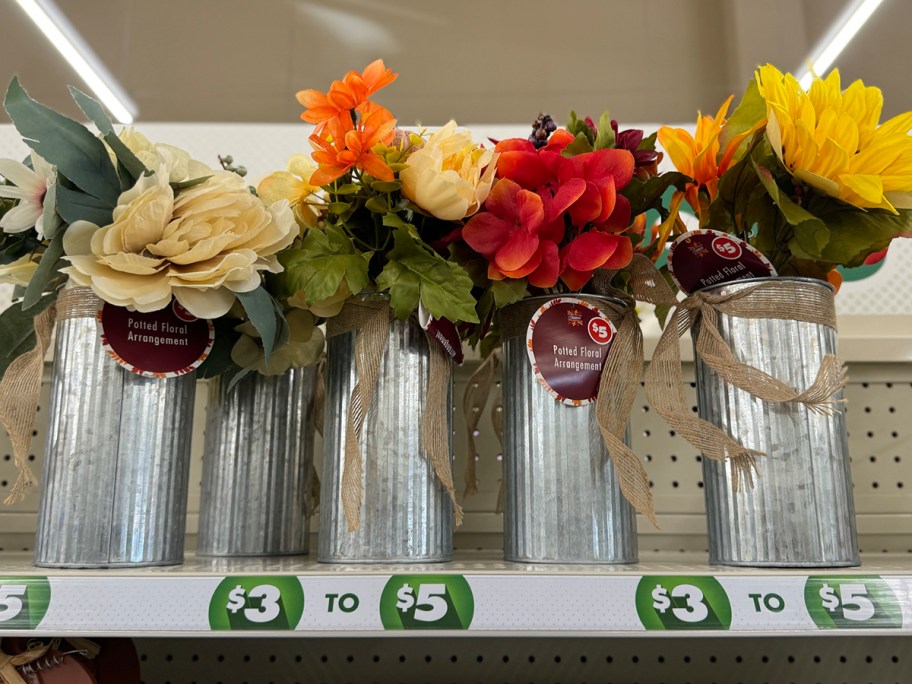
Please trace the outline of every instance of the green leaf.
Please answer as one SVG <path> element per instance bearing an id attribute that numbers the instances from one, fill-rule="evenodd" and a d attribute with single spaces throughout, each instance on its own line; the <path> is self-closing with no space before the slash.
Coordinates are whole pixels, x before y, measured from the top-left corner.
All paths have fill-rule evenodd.
<path id="1" fill-rule="evenodd" d="M 370 198 L 366 201 L 364 206 L 371 212 L 384 214 L 388 212 L 390 208 L 385 198 L 375 196 Z"/>
<path id="2" fill-rule="evenodd" d="M 800 227 L 796 227 L 794 240 L 815 259 L 830 264 L 853 267 L 862 265 L 867 256 L 888 246 L 894 238 L 909 235 L 912 230 L 912 210 L 899 210 L 898 214 L 879 209 L 861 210 L 828 196 L 812 195 L 808 203 L 808 210 L 817 216 L 828 228 L 829 238 L 825 245 L 812 255 L 806 244 L 807 239 Z"/>
<path id="3" fill-rule="evenodd" d="M 755 79 L 751 79 L 740 102 L 732 114 L 728 119 L 720 134 L 720 143 L 719 156 L 723 155 L 729 141 L 736 136 L 749 130 L 759 121 L 767 117 L 766 102 L 760 93 Z M 741 145 L 747 145 L 751 142 L 749 137 Z"/>
<path id="4" fill-rule="evenodd" d="M 396 228 L 401 228 L 405 229 L 414 228 L 411 224 L 402 219 L 398 214 L 389 212 L 383 215 L 383 225 L 387 227 Z"/>
<path id="5" fill-rule="evenodd" d="M 104 144 L 81 124 L 61 115 L 31 99 L 21 86 L 18 79 L 14 77 L 7 91 L 3 106 L 27 145 L 50 163 L 56 166 L 59 172 L 83 191 L 104 202 L 112 208 L 116 206 L 121 190 L 120 180 Z"/>
<path id="6" fill-rule="evenodd" d="M 252 291 L 243 293 L 236 293 L 236 297 L 241 303 L 249 320 L 256 329 L 262 341 L 264 349 L 264 354 L 267 365 L 272 352 L 276 347 L 280 331 L 280 323 L 277 319 L 275 303 L 271 295 L 261 285 Z"/>
<path id="7" fill-rule="evenodd" d="M 54 210 L 51 215 L 51 221 L 47 222 L 47 216 L 44 217 L 42 227 L 45 238 L 50 239 L 56 236 L 63 224 L 58 202 L 59 189 L 63 186 L 59 183 L 52 183 L 47 189 L 44 201 L 45 207 L 52 207 Z"/>
<path id="8" fill-rule="evenodd" d="M 226 392 L 231 392 L 235 387 L 238 383 L 255 370 L 255 367 L 249 367 L 238 370 L 231 379 L 226 389 Z"/>
<path id="9" fill-rule="evenodd" d="M 637 148 L 637 150 L 655 150 L 656 146 L 657 136 L 657 130 L 650 135 L 643 138 Z"/>
<path id="10" fill-rule="evenodd" d="M 395 192 L 401 189 L 402 185 L 400 181 L 397 180 L 393 181 L 375 181 L 370 184 L 371 189 L 375 192 L 385 194 Z"/>
<path id="11" fill-rule="evenodd" d="M 496 308 L 502 308 L 518 301 L 522 299 L 525 295 L 527 287 L 527 282 L 525 278 L 519 279 L 514 279 L 509 278 L 499 281 L 492 281 L 491 289 L 494 299 Z"/>
<path id="12" fill-rule="evenodd" d="M 584 119 L 579 119 L 575 111 L 571 111 L 569 117 L 568 123 L 566 125 L 566 130 L 575 136 L 584 135 L 589 143 L 590 147 L 595 143 L 595 137 L 591 129 Z"/>
<path id="13" fill-rule="evenodd" d="M 57 211 L 67 224 L 80 220 L 85 220 L 100 226 L 107 226 L 113 222 L 113 210 L 102 201 L 92 196 L 78 190 L 72 190 L 60 184 L 56 184 L 56 193 Z"/>
<path id="14" fill-rule="evenodd" d="M 337 201 L 335 202 L 331 202 L 328 206 L 328 212 L 338 215 L 342 215 L 352 207 L 352 203 Z"/>
<path id="15" fill-rule="evenodd" d="M 60 258 L 63 253 L 63 239 L 64 231 L 59 231 L 55 237 L 51 240 L 42 256 L 40 261 L 28 284 L 23 299 L 22 308 L 29 311 L 39 304 L 50 282 L 58 276 L 62 263 Z"/>
<path id="16" fill-rule="evenodd" d="M 348 183 L 340 186 L 331 190 L 331 195 L 347 195 L 354 194 L 360 191 L 360 185 L 352 183 Z"/>
<path id="17" fill-rule="evenodd" d="M 435 252 L 429 250 L 405 229 L 394 230 L 394 246 L 387 256 L 388 262 L 377 279 L 377 288 L 390 291 L 391 305 L 399 318 L 405 318 L 416 308 L 419 299 L 434 318 L 446 318 L 453 322 L 478 322 L 472 290 L 472 282 L 468 275 L 458 264 L 446 260 Z"/>
<path id="18" fill-rule="evenodd" d="M 667 172 L 642 181 L 634 177 L 620 192 L 629 200 L 631 207 L 631 215 L 636 216 L 651 209 L 658 211 L 664 220 L 668 215 L 668 211 L 663 204 L 663 197 L 668 188 L 673 186 L 679 190 L 684 190 L 690 178 L 681 172 Z"/>
<path id="19" fill-rule="evenodd" d="M 4 375 L 9 365 L 22 354 L 34 348 L 35 340 L 33 318 L 45 310 L 56 298 L 56 293 L 47 293 L 40 297 L 32 307 L 26 311 L 18 304 L 14 303 L 0 314 L 0 379 Z"/>
<path id="20" fill-rule="evenodd" d="M 137 179 L 150 172 L 145 166 L 125 144 L 118 137 L 109 118 L 99 103 L 73 86 L 69 86 L 69 91 L 79 107 L 96 126 L 117 158 L 119 163 L 127 174 L 122 180 L 121 189 L 126 190 L 132 187 Z"/>
<path id="21" fill-rule="evenodd" d="M 562 156 L 569 158 L 581 154 L 593 151 L 593 147 L 585 133 L 578 133 L 573 142 L 569 143 L 561 152 Z"/>
<path id="22" fill-rule="evenodd" d="M 239 322 L 236 318 L 222 317 L 213 321 L 215 328 L 215 340 L 209 355 L 196 370 L 196 379 L 204 379 L 216 377 L 226 373 L 235 373 L 241 368 L 231 360 L 231 351 L 240 334 L 233 329 Z"/>
<path id="23" fill-rule="evenodd" d="M 794 227 L 795 245 L 791 251 L 795 256 L 816 259 L 830 240 L 830 231 L 825 223 L 792 200 L 786 193 L 782 192 L 769 169 L 753 162 L 754 169 L 761 183 L 787 223 Z M 782 242 L 777 240 L 777 245 Z"/>
<path id="24" fill-rule="evenodd" d="M 596 150 L 615 147 L 616 137 L 611 125 L 611 118 L 609 112 L 605 111 L 600 117 L 597 129 L 597 134 L 594 146 Z"/>
<path id="25" fill-rule="evenodd" d="M 178 181 L 169 183 L 172 190 L 176 193 L 200 185 L 213 177 L 210 175 L 183 181 Z"/>
<path id="26" fill-rule="evenodd" d="M 287 250 L 280 254 L 279 259 L 285 269 L 278 277 L 280 295 L 287 297 L 302 291 L 308 305 L 316 304 L 335 294 L 344 277 L 353 294 L 357 294 L 369 284 L 368 268 L 372 253 L 362 253 L 356 249 L 351 240 L 340 227 L 330 225 L 323 230 L 309 230 L 305 235 L 299 248 Z"/>

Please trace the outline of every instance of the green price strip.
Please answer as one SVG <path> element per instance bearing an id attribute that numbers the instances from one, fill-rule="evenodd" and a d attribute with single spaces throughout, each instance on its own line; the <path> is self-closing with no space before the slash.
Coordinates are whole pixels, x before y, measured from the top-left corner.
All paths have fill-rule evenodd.
<path id="1" fill-rule="evenodd" d="M 730 628 L 732 612 L 730 602 L 725 591 L 715 578 L 706 576 L 644 576 L 638 584 L 635 597 L 637 610 L 640 621 L 647 630 L 726 630 Z"/>
<path id="2" fill-rule="evenodd" d="M 804 593 L 807 610 L 818 627 L 822 629 L 897 629 L 902 627 L 902 614 L 899 602 L 887 583 L 878 576 L 855 575 L 851 576 L 813 576 L 808 578 Z"/>
<path id="3" fill-rule="evenodd" d="M 286 576 L 260 576 L 240 577 L 226 577 L 213 592 L 209 608 L 209 620 L 211 629 L 240 631 L 261 630 L 294 630 L 303 615 L 304 607 L 304 591 L 298 578 Z"/>
<path id="4" fill-rule="evenodd" d="M 383 627 L 388 630 L 464 630 L 470 626 L 474 613 L 474 599 L 470 586 L 462 575 L 394 575 L 385 586 L 380 598 L 380 614 Z"/>
<path id="5" fill-rule="evenodd" d="M 47 612 L 51 597 L 51 589 L 47 577 L 0 577 L 0 630 L 31 630 L 36 629 Z"/>

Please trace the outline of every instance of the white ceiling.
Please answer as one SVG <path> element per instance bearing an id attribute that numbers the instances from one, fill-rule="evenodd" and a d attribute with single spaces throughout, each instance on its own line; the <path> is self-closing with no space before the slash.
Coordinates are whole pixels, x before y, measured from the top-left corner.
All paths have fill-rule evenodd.
<path id="1" fill-rule="evenodd" d="M 741 92 L 755 65 L 769 61 L 784 69 L 795 70 L 842 9 L 846 0 L 458 0 L 451 2 L 419 0 L 58 0 L 58 5 L 139 106 L 139 121 L 295 122 L 301 109 L 293 97 L 297 90 L 313 87 L 323 90 L 348 69 L 359 69 L 381 56 L 401 77 L 378 97 L 405 124 L 441 124 L 451 117 L 464 124 L 530 121 L 542 110 L 563 121 L 570 109 L 596 116 L 606 108 L 623 122 L 679 122 L 693 120 L 697 110 L 714 111 L 728 94 Z M 882 88 L 886 99 L 885 116 L 912 109 L 912 88 L 907 73 L 912 60 L 912 43 L 906 38 L 912 22 L 912 1 L 887 0 L 838 61 L 845 83 L 857 77 Z M 12 0 L 0 0 L 0 79 L 4 84 L 16 73 L 32 96 L 72 116 L 77 115 L 64 86 L 82 84 Z"/>

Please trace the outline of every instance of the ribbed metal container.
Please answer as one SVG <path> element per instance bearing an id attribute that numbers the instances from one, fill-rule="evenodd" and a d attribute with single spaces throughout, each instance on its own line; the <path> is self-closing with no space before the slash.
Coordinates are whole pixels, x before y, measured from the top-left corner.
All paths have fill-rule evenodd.
<path id="1" fill-rule="evenodd" d="M 197 556 L 254 556 L 299 555 L 308 553 L 309 530 L 308 507 L 311 495 L 314 428 L 313 419 L 315 367 L 291 369 L 279 376 L 249 375 L 227 392 L 228 378 L 211 380 L 206 423 Z"/>
<path id="2" fill-rule="evenodd" d="M 731 464 L 703 458 L 704 489 L 707 509 L 710 563 L 728 565 L 805 567 L 824 566 L 854 566 L 859 564 L 847 436 L 843 407 L 830 416 L 817 414 L 798 403 L 768 403 L 724 381 L 697 356 L 696 378 L 699 416 L 724 429 L 742 445 L 768 454 L 758 460 L 759 475 L 752 486 L 733 492 Z M 824 355 L 837 353 L 837 332 L 828 326 L 792 320 L 738 318 L 719 313 L 718 330 L 739 361 L 763 371 L 801 392 L 812 384 Z M 710 288 L 705 291 L 723 295 L 749 287 L 765 279 L 752 279 Z M 833 290 L 819 280 L 793 279 L 817 287 Z M 693 332 L 694 341 L 699 331 L 698 325 Z"/>
<path id="3" fill-rule="evenodd" d="M 35 565 L 50 567 L 105 567 L 179 564 L 183 559 L 192 421 L 196 382 L 194 373 L 167 379 L 146 378 L 132 373 L 119 366 L 103 351 L 94 316 L 60 320 L 57 324 L 48 436 L 36 541 Z"/>
<path id="4" fill-rule="evenodd" d="M 503 340 L 504 475 L 505 492 L 504 523 L 505 558 L 510 561 L 548 563 L 634 563 L 638 558 L 635 511 L 621 493 L 616 474 L 596 421 L 595 403 L 579 407 L 565 405 L 551 396 L 535 377 L 528 355 L 525 334 Z"/>
<path id="5" fill-rule="evenodd" d="M 394 319 L 390 324 L 374 400 L 364 422 L 360 442 L 363 466 L 363 492 L 360 530 L 348 532 L 341 496 L 346 442 L 345 430 L 352 390 L 357 382 L 355 359 L 355 332 L 331 336 L 327 339 L 326 394 L 321 481 L 319 562 L 429 562 L 450 560 L 452 556 L 453 506 L 421 446 L 421 425 L 430 368 L 429 342 L 425 333 L 413 320 L 401 321 Z M 448 435 L 452 440 L 451 411 L 447 411 Z M 452 383 L 447 404 L 452 406 Z"/>

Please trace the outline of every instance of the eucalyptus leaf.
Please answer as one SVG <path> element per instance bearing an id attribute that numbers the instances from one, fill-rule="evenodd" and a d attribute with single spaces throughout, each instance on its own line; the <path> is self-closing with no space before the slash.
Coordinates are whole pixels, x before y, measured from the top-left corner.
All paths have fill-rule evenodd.
<path id="1" fill-rule="evenodd" d="M 395 192 L 401 189 L 402 185 L 400 181 L 396 180 L 397 181 L 375 181 L 370 184 L 371 189 L 376 192 L 385 194 Z"/>
<path id="2" fill-rule="evenodd" d="M 60 258 L 63 253 L 63 239 L 64 231 L 59 231 L 49 243 L 40 260 L 38 265 L 29 282 L 23 298 L 22 308 L 27 311 L 32 309 L 40 303 L 44 294 L 52 280 L 58 276 L 62 263 Z"/>
<path id="3" fill-rule="evenodd" d="M 113 222 L 113 210 L 103 202 L 92 196 L 78 190 L 72 190 L 58 183 L 56 187 L 56 201 L 57 211 L 66 223 L 70 224 L 80 220 L 85 220 L 100 226 L 106 226 Z"/>
<path id="4" fill-rule="evenodd" d="M 271 354 L 276 347 L 280 330 L 275 311 L 276 311 L 273 299 L 262 285 L 251 291 L 243 293 L 236 293 L 236 297 L 241 303 L 250 322 L 256 329 L 263 343 L 264 353 L 267 365 Z"/>
<path id="5" fill-rule="evenodd" d="M 405 229 L 414 228 L 411 224 L 404 220 L 396 213 L 389 212 L 384 215 L 382 221 L 384 226 L 394 228 L 401 228 Z"/>
<path id="6" fill-rule="evenodd" d="M 366 201 L 364 206 L 371 212 L 384 214 L 388 212 L 390 208 L 386 200 L 381 197 L 373 196 Z"/>
<path id="7" fill-rule="evenodd" d="M 18 304 L 14 303 L 0 314 L 0 379 L 4 375 L 9 365 L 22 354 L 34 348 L 36 342 L 35 338 L 33 322 L 34 317 L 44 311 L 56 298 L 56 293 L 48 293 L 41 296 L 32 308 L 26 311 Z"/>
<path id="8" fill-rule="evenodd" d="M 472 282 L 467 273 L 457 264 L 428 249 L 406 229 L 396 229 L 393 234 L 394 246 L 387 256 L 387 264 L 376 280 L 379 289 L 389 291 L 393 308 L 399 318 L 406 318 L 420 301 L 434 318 L 446 318 L 455 323 L 462 322 L 479 323 L 475 308 L 475 300 L 472 294 Z"/>
<path id="9" fill-rule="evenodd" d="M 231 392 L 237 385 L 241 381 L 250 374 L 255 371 L 255 367 L 249 367 L 238 370 L 232 377 L 226 389 L 226 392 Z"/>
<path id="10" fill-rule="evenodd" d="M 126 190 L 132 187 L 137 179 L 150 172 L 145 166 L 123 142 L 117 135 L 109 118 L 99 103 L 73 86 L 69 86 L 69 91 L 79 107 L 96 126 L 115 155 L 126 176 L 121 179 L 121 189 Z"/>
<path id="11" fill-rule="evenodd" d="M 7 113 L 26 144 L 50 163 L 56 166 L 59 172 L 83 191 L 104 202 L 113 209 L 121 192 L 121 184 L 105 145 L 84 126 L 51 110 L 30 98 L 19 82 L 18 78 L 14 77 L 7 91 L 4 104 Z"/>

